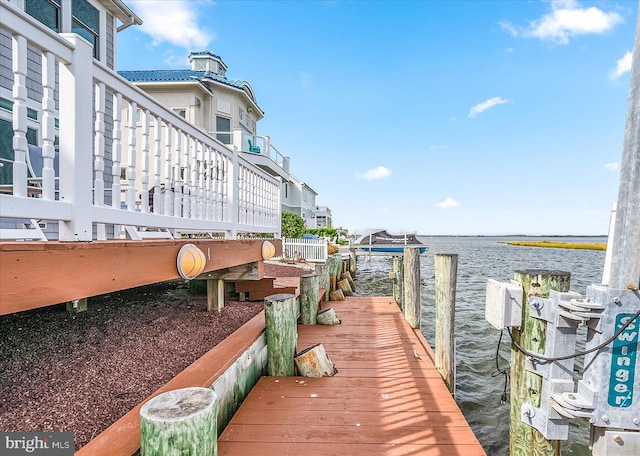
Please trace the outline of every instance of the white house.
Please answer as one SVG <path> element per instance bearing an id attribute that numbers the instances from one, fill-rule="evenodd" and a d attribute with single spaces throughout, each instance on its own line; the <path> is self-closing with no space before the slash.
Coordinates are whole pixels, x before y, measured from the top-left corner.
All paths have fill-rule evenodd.
<path id="1" fill-rule="evenodd" d="M 326 206 L 316 206 L 315 212 L 316 222 L 316 228 L 333 228 L 332 221 L 332 217 L 330 208 Z"/>
<path id="2" fill-rule="evenodd" d="M 221 57 L 209 51 L 193 52 L 189 55 L 190 68 L 173 70 L 133 70 L 119 71 L 119 74 L 151 95 L 199 128 L 211 134 L 224 144 L 235 147 L 250 162 L 282 180 L 281 199 L 282 209 L 301 215 L 308 227 L 315 227 L 315 198 L 317 194 L 311 187 L 290 172 L 290 159 L 279 152 L 273 145 L 269 136 L 257 135 L 257 124 L 264 116 L 264 112 L 257 103 L 256 95 L 248 82 L 228 79 L 227 72 L 228 68 Z"/>
<path id="3" fill-rule="evenodd" d="M 87 241 L 119 238 L 126 232 L 130 238 L 171 236 L 190 231 L 222 234 L 232 239 L 242 233 L 272 233 L 278 237 L 280 229 L 280 178 L 253 163 L 186 119 L 189 114 L 196 115 L 196 96 L 189 105 L 180 100 L 185 113 L 172 110 L 115 73 L 116 36 L 119 30 L 143 22 L 120 0 L 2 0 L 0 4 L 0 239 L 25 238 L 24 229 L 47 224 L 47 237 L 40 233 L 29 238 Z M 255 132 L 255 120 L 262 115 L 248 85 L 229 86 L 232 93 L 243 93 L 241 104 L 221 103 L 220 110 L 246 114 L 234 132 Z M 220 67 L 207 70 L 223 71 L 224 65 L 220 60 Z"/>

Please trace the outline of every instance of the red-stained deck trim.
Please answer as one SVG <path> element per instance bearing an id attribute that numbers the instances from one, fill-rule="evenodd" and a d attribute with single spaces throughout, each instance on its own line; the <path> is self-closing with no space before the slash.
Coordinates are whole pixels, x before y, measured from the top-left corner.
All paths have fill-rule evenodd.
<path id="1" fill-rule="evenodd" d="M 317 379 L 297 377 L 263 377 L 253 389 L 218 440 L 218 455 L 258 454 L 262 456 L 292 454 L 319 455 L 364 455 L 379 454 L 390 455 L 479 456 L 486 455 L 454 400 L 448 392 L 433 363 L 433 353 L 420 333 L 410 328 L 391 298 L 350 297 L 346 301 L 323 303 L 325 307 L 333 307 L 343 324 L 338 326 L 298 326 L 298 351 L 321 342 L 339 372 L 335 377 Z"/>

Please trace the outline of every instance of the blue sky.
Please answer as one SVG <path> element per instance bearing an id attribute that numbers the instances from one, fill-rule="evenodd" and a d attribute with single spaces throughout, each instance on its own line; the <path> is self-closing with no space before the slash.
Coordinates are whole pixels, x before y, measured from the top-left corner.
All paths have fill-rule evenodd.
<path id="1" fill-rule="evenodd" d="M 187 55 L 192 51 L 209 50 L 221 56 L 228 66 L 227 78 L 249 81 L 266 116 L 258 125 L 258 134 L 267 135 L 278 150 L 291 158 L 291 171 L 318 192 L 317 203 L 331 207 L 334 225 L 362 232 L 374 227 L 436 235 L 499 234 L 582 235 L 607 234 L 611 204 L 616 201 L 638 1 L 634 0 L 578 1 L 207 1 L 140 0 L 126 2 L 145 22 L 118 34 L 118 70 L 188 68 Z"/>

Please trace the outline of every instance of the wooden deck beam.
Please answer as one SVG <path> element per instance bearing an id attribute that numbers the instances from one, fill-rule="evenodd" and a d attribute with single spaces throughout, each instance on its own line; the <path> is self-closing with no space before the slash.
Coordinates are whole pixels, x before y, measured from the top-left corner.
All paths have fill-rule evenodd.
<path id="1" fill-rule="evenodd" d="M 180 278 L 176 265 L 178 252 L 185 243 L 196 244 L 205 254 L 207 261 L 204 273 L 226 269 L 262 261 L 262 240 L 205 240 L 187 239 L 182 240 L 124 241 L 96 241 L 88 243 L 32 242 L 0 243 L 0 315 L 12 313 L 150 284 Z M 276 255 L 281 253 L 281 240 L 270 240 L 276 247 Z"/>

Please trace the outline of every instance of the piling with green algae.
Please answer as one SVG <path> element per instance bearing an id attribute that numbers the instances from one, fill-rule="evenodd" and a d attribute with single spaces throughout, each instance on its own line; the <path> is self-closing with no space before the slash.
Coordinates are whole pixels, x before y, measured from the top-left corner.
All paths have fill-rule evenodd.
<path id="1" fill-rule="evenodd" d="M 541 433 L 521 420 L 521 408 L 523 403 L 527 403 L 536 408 L 540 407 L 540 402 L 542 386 L 542 377 L 531 372 L 525 370 L 525 355 L 512 344 L 510 367 L 511 390 L 510 395 L 510 454 L 533 454 L 540 456 L 554 456 L 560 454 L 560 441 L 556 440 L 552 441 L 546 440 Z M 527 350 L 538 353 L 544 353 L 546 338 L 546 321 L 534 318 L 529 315 L 529 297 L 541 297 L 548 298 L 550 290 L 555 290 L 559 292 L 566 292 L 570 290 L 570 273 L 561 271 L 537 270 L 516 270 L 513 278 L 523 286 L 522 325 L 519 329 L 515 327 L 511 329 L 513 340 Z"/>
<path id="2" fill-rule="evenodd" d="M 266 297 L 264 302 L 265 316 L 265 330 L 267 345 L 267 376 L 293 376 L 295 371 L 294 358 L 296 351 L 297 329 L 297 310 L 296 299 L 293 294 L 277 294 Z"/>
<path id="3" fill-rule="evenodd" d="M 317 315 L 319 307 L 319 298 L 318 294 L 319 290 L 319 278 L 316 274 L 300 275 L 300 290 L 301 324 L 306 325 L 315 325 L 317 322 Z"/>
<path id="4" fill-rule="evenodd" d="M 155 397 L 143 405 L 140 410 L 140 434 L 141 440 L 140 455 L 145 456 L 157 456 L 191 454 L 195 455 L 212 456 L 217 456 L 217 439 L 216 420 L 217 416 L 216 401 L 216 393 L 208 388 L 191 387 L 166 392 Z"/>

